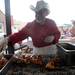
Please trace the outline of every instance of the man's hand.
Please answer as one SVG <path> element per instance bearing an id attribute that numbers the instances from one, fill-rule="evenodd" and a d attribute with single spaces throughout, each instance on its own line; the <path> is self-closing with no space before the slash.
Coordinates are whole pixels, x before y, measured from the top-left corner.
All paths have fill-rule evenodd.
<path id="1" fill-rule="evenodd" d="M 45 38 L 45 42 L 49 43 L 53 42 L 54 38 L 54 36 L 52 35 L 50 36 L 49 36 Z"/>
<path id="2" fill-rule="evenodd" d="M 4 38 L 1 38 L 0 41 L 0 51 L 2 51 L 2 49 L 6 48 L 6 46 L 8 42 L 8 37 Z"/>

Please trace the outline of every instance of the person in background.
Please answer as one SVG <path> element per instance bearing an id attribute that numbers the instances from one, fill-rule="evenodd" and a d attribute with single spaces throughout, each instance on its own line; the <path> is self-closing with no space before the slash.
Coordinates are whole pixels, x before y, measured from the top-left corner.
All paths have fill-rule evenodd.
<path id="1" fill-rule="evenodd" d="M 75 43 L 75 20 L 71 20 L 72 24 L 72 26 L 69 30 L 70 36 L 69 38 L 72 43 Z"/>
<path id="2" fill-rule="evenodd" d="M 57 26 L 54 20 L 47 18 L 45 17 L 51 12 L 49 10 L 48 3 L 44 2 L 46 1 L 41 0 L 39 1 L 37 1 L 36 6 L 35 8 L 32 4 L 31 8 L 35 13 L 35 20 L 31 21 L 33 22 L 28 22 L 26 26 L 25 24 L 25 27 L 24 27 L 18 32 L 10 35 L 6 38 L 5 39 L 8 44 L 8 45 L 12 45 L 12 47 L 15 43 L 19 43 L 18 42 L 23 40 L 29 37 L 33 38 L 32 39 L 32 40 L 34 47 L 33 51 L 33 55 L 56 55 L 57 51 L 57 49 L 56 45 L 59 41 L 60 35 L 60 31 L 59 31 Z M 3 41 L 2 44 L 2 46 L 4 42 L 5 44 L 5 41 Z M 1 46 L 1 42 L 0 44 Z"/>
<path id="3" fill-rule="evenodd" d="M 71 37 L 75 37 L 75 20 L 70 21 L 72 22 L 72 26 L 70 30 L 71 36 Z"/>

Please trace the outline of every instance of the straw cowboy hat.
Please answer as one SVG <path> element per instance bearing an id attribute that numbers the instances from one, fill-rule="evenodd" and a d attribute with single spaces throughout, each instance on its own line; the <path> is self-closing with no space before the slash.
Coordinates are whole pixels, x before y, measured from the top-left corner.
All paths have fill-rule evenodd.
<path id="1" fill-rule="evenodd" d="M 48 9 L 48 3 L 44 2 L 46 1 L 41 0 L 39 1 L 37 1 L 36 6 L 35 8 L 32 4 L 30 7 L 33 11 L 37 12 L 44 8 Z"/>

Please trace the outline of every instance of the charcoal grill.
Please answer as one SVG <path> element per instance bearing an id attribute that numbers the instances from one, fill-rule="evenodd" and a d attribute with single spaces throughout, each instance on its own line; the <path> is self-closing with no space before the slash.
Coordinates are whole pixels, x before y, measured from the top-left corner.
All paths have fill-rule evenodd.
<path id="1" fill-rule="evenodd" d="M 63 56 L 64 60 L 64 63 L 66 61 L 65 65 L 63 65 L 57 69 L 52 69 L 54 70 L 49 69 L 45 69 L 41 66 L 31 64 L 19 63 L 15 63 L 11 60 L 14 58 L 11 57 L 6 64 L 0 71 L 0 75 L 75 75 L 75 62 L 74 64 L 75 59 L 73 58 L 75 54 L 74 55 L 75 51 L 75 46 L 71 44 L 65 43 L 60 43 L 57 45 L 58 51 L 58 55 L 62 58 Z M 68 50 L 70 51 L 67 51 Z"/>
<path id="2" fill-rule="evenodd" d="M 58 69 L 48 70 L 50 69 L 45 69 L 41 66 L 31 64 L 17 63 L 12 61 L 12 56 L 7 63 L 0 71 L 0 75 L 75 75 L 75 68 L 69 68 L 65 66 L 66 67 L 61 67 Z"/>

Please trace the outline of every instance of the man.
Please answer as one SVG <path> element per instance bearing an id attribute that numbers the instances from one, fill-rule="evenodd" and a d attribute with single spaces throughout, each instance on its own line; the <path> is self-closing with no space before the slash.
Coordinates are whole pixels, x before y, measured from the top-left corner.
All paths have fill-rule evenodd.
<path id="1" fill-rule="evenodd" d="M 48 8 L 48 4 L 42 0 L 40 1 L 38 1 L 36 5 L 36 7 L 32 6 L 31 5 L 31 9 L 35 12 L 35 20 L 31 22 L 29 22 L 23 29 L 22 27 L 22 31 L 21 29 L 18 33 L 13 34 L 9 36 L 8 35 L 7 41 L 8 39 L 8 44 L 10 45 L 14 45 L 14 44 L 27 38 L 27 37 L 31 37 L 32 38 L 33 46 L 34 44 L 33 54 L 36 55 L 49 55 L 47 54 L 51 55 L 49 54 L 54 55 L 57 53 L 56 44 L 57 43 L 58 43 L 60 37 L 60 33 L 57 27 L 55 22 L 51 19 L 46 18 L 46 17 L 49 13 L 50 12 Z"/>

